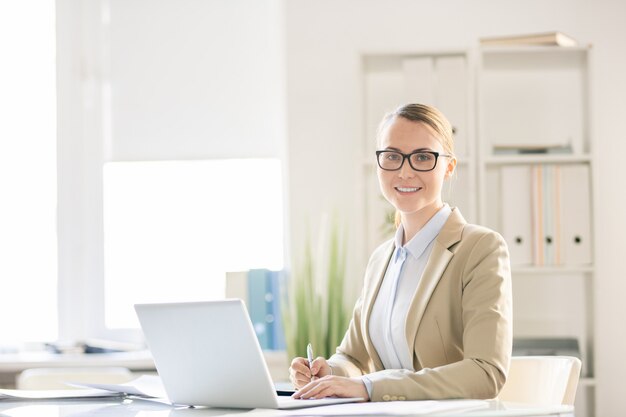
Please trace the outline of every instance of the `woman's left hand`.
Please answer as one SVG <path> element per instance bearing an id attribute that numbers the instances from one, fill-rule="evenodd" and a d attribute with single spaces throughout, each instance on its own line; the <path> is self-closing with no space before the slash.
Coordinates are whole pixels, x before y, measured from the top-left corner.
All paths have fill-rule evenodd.
<path id="1" fill-rule="evenodd" d="M 364 399 L 364 401 L 369 401 L 369 397 L 364 382 L 358 378 L 350 378 L 338 376 L 328 375 L 321 378 L 313 380 L 301 388 L 293 394 L 293 398 L 300 399 L 311 399 L 329 397 L 359 397 Z"/>

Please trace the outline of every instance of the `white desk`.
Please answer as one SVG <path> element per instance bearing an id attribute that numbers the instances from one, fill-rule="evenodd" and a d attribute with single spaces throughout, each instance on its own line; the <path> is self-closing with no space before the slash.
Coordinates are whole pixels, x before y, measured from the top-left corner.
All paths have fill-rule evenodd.
<path id="1" fill-rule="evenodd" d="M 11 402 L 0 400 L 0 416 L 7 417 L 37 417 L 54 415 L 61 416 L 85 416 L 96 415 L 100 417 L 130 417 L 134 416 L 149 417 L 204 417 L 208 416 L 251 417 L 280 417 L 289 416 L 290 411 L 266 410 L 259 409 L 251 410 L 215 409 L 203 408 L 176 408 L 163 404 L 143 400 L 100 399 L 96 400 L 46 401 L 24 402 L 25 401 Z M 489 401 L 490 409 L 453 414 L 446 414 L 445 417 L 524 417 L 530 416 L 545 417 L 574 417 L 573 408 L 569 406 L 545 407 L 535 407 L 528 405 L 519 405 L 502 403 L 497 401 Z M 314 413 L 315 408 L 309 409 Z M 437 417 L 444 417 L 439 413 Z"/>
<path id="2" fill-rule="evenodd" d="M 16 374 L 30 368 L 42 368 L 61 367 L 65 368 L 78 367 L 124 367 L 134 372 L 155 372 L 155 366 L 149 350 L 131 352 L 96 354 L 55 354 L 43 351 L 37 352 L 26 352 L 14 354 L 0 354 L 0 387 L 4 384 L 12 385 Z M 278 381 L 288 380 L 289 360 L 285 351 L 264 351 L 264 356 L 273 380 Z"/>
<path id="3" fill-rule="evenodd" d="M 0 386 L 12 387 L 15 383 L 15 376 L 24 370 L 31 368 L 68 368 L 91 367 L 123 367 L 135 372 L 155 372 L 155 366 L 153 360 L 149 351 L 139 351 L 114 353 L 92 354 L 55 354 L 43 351 L 39 352 L 27 352 L 12 354 L 0 354 Z"/>
<path id="4" fill-rule="evenodd" d="M 31 368 L 68 367 L 96 367 L 100 366 L 115 367 L 125 367 L 132 371 L 149 370 L 154 370 L 155 366 L 149 351 L 143 351 L 124 352 L 114 353 L 66 354 L 56 354 L 45 352 L 26 352 L 14 354 L 0 354 L 0 373 L 16 373 Z"/>

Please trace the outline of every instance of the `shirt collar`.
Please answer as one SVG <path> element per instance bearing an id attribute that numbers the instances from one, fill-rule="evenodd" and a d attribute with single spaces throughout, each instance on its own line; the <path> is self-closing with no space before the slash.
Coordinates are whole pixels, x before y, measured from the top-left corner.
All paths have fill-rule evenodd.
<path id="1" fill-rule="evenodd" d="M 404 249 L 416 259 L 421 256 L 429 245 L 436 237 L 440 232 L 452 211 L 448 204 L 445 204 L 418 232 L 403 248 L 402 244 L 404 230 L 402 224 L 397 229 L 395 237 L 395 247 Z"/>

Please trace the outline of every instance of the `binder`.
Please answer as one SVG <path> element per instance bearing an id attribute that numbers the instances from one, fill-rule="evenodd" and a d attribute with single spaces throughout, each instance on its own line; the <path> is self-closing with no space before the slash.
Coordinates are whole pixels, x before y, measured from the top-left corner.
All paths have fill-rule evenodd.
<path id="1" fill-rule="evenodd" d="M 242 298 L 246 304 L 256 335 L 263 350 L 286 350 L 286 345 L 283 327 L 280 301 L 282 297 L 281 291 L 284 275 L 282 271 L 273 271 L 265 269 L 254 269 L 244 273 L 228 273 L 228 280 L 233 282 L 227 282 L 227 288 L 226 297 L 231 298 Z M 242 287 L 245 294 L 245 299 L 240 296 Z M 238 274 L 243 274 L 243 283 L 242 276 Z"/>
<path id="2" fill-rule="evenodd" d="M 553 266 L 565 265 L 569 266 L 586 265 L 591 264 L 591 219 L 589 166 L 585 164 L 555 165 L 533 165 L 531 171 L 532 219 L 531 223 L 532 237 L 532 263 L 537 266 L 555 265 Z M 511 210 L 519 216 L 519 210 L 513 207 L 515 199 L 503 193 L 503 212 Z M 524 217 L 520 217 L 520 229 L 525 223 Z M 505 171 L 512 167 L 503 168 L 503 181 L 505 181 Z"/>
<path id="3" fill-rule="evenodd" d="M 555 239 L 554 252 L 554 265 L 563 265 L 563 245 L 562 222 L 562 197 L 561 193 L 562 185 L 562 176 L 561 171 L 562 167 L 558 165 L 553 166 L 554 178 L 554 187 L 553 191 L 554 211 L 555 214 L 553 227 Z"/>
<path id="4" fill-rule="evenodd" d="M 373 152 L 376 146 L 375 137 L 376 131 L 382 116 L 388 112 L 393 110 L 402 104 L 406 103 L 406 82 L 404 73 L 399 70 L 399 63 L 395 66 L 386 61 L 375 60 L 368 62 L 364 78 L 365 94 L 366 103 L 365 107 L 366 125 L 366 131 L 367 137 L 372 139 L 368 143 L 369 148 Z"/>
<path id="5" fill-rule="evenodd" d="M 269 283 L 270 286 L 269 291 L 272 295 L 272 302 L 270 308 L 270 312 L 274 319 L 272 323 L 272 338 L 271 349 L 276 350 L 286 350 L 286 345 L 284 331 L 282 321 L 281 304 L 282 298 L 282 291 L 284 279 L 284 273 L 281 271 L 269 271 L 270 276 Z"/>
<path id="6" fill-rule="evenodd" d="M 460 156 L 468 155 L 468 136 L 467 113 L 467 98 L 468 80 L 466 59 L 462 56 L 442 56 L 435 59 L 435 72 L 437 76 L 437 87 L 435 93 L 434 104 L 447 116 L 455 131 L 455 153 Z"/>
<path id="7" fill-rule="evenodd" d="M 531 194 L 532 208 L 532 257 L 534 265 L 539 266 L 545 265 L 544 230 L 544 208 L 543 165 L 534 165 L 531 170 L 531 176 L 532 190 Z"/>
<path id="8" fill-rule="evenodd" d="M 433 105 L 435 97 L 434 93 L 435 85 L 434 63 L 432 58 L 428 57 L 416 57 L 402 60 L 402 66 L 405 80 L 406 102 L 420 103 Z"/>
<path id="9" fill-rule="evenodd" d="M 561 265 L 561 259 L 561 220 L 559 208 L 560 204 L 560 166 L 556 165 L 542 165 L 542 181 L 543 235 L 537 237 L 543 241 L 544 256 L 543 254 L 544 265 Z"/>
<path id="10" fill-rule="evenodd" d="M 509 249 L 511 264 L 519 266 L 533 264 L 533 234 L 532 201 L 530 197 L 532 194 L 530 166 L 523 165 L 505 166 L 501 168 L 502 224 L 502 232 Z"/>
<path id="11" fill-rule="evenodd" d="M 248 271 L 248 302 L 249 314 L 260 345 L 263 350 L 271 349 L 270 343 L 272 339 L 271 328 L 270 323 L 268 323 L 268 310 L 266 298 L 267 288 L 267 275 L 266 270 L 257 269 Z"/>
<path id="12" fill-rule="evenodd" d="M 562 251 L 563 263 L 567 265 L 587 265 L 592 262 L 591 251 L 591 202 L 590 175 L 589 166 L 585 164 L 562 165 L 561 170 L 560 192 L 561 196 L 559 209 L 562 223 Z"/>

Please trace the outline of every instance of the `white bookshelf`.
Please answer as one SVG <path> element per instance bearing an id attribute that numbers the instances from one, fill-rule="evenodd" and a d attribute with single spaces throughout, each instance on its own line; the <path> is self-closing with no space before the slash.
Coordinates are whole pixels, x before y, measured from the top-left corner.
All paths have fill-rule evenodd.
<path id="1" fill-rule="evenodd" d="M 585 47 L 567 48 L 555 47 L 478 48 L 476 61 L 477 69 L 477 122 L 476 145 L 478 160 L 479 222 L 502 233 L 510 247 L 514 295 L 514 337 L 567 337 L 578 339 L 583 367 L 576 402 L 576 417 L 594 417 L 595 400 L 593 314 L 594 275 L 592 229 L 593 220 L 592 181 L 594 159 L 590 125 L 589 84 L 589 49 Z M 585 173 L 578 187 L 583 190 L 580 201 L 567 192 L 571 187 L 572 172 Z M 554 147 L 559 150 L 540 153 L 509 151 L 516 145 L 527 147 Z M 531 225 L 530 234 L 515 234 L 525 229 L 527 224 Z M 569 214 L 575 212 L 583 213 L 574 222 Z M 581 228 L 579 234 L 572 232 L 576 226 Z M 516 210 L 511 216 L 510 207 Z M 502 148 L 510 148 L 505 154 Z"/>
<path id="2" fill-rule="evenodd" d="M 391 234 L 383 228 L 385 216 L 393 210 L 379 193 L 374 156 L 376 127 L 384 113 L 408 102 L 432 104 L 440 108 L 458 130 L 455 140 L 458 162 L 456 179 L 444 190 L 446 201 L 460 208 L 468 222 L 481 224 L 503 233 L 503 222 L 512 216 L 503 215 L 503 207 L 510 207 L 512 202 L 504 199 L 516 193 L 503 192 L 503 172 L 511 168 L 544 167 L 546 171 L 562 173 L 582 165 L 588 174 L 587 182 L 591 188 L 594 160 L 590 125 L 589 84 L 589 48 L 532 47 L 490 48 L 450 51 L 372 53 L 362 55 L 362 68 L 364 137 L 362 152 L 363 228 L 366 238 L 364 257 Z M 570 337 L 578 339 L 584 368 L 576 399 L 576 417 L 593 417 L 595 405 L 593 311 L 594 285 L 593 242 L 590 233 L 578 239 L 589 246 L 588 256 L 555 257 L 554 251 L 548 252 L 540 264 L 529 258 L 525 263 L 514 257 L 517 247 L 511 247 L 514 294 L 514 337 Z M 592 231 L 594 201 L 590 201 L 585 221 Z M 551 149 L 544 153 L 533 153 L 528 150 L 543 146 Z M 526 146 L 525 153 L 516 152 L 513 148 L 518 145 Z M 566 241 L 555 236 L 555 246 Z M 567 185 L 558 177 L 564 193 Z M 538 249 L 532 256 L 540 256 Z M 452 86 L 446 83 L 453 78 Z M 534 229 L 528 233 L 540 233 Z"/>

